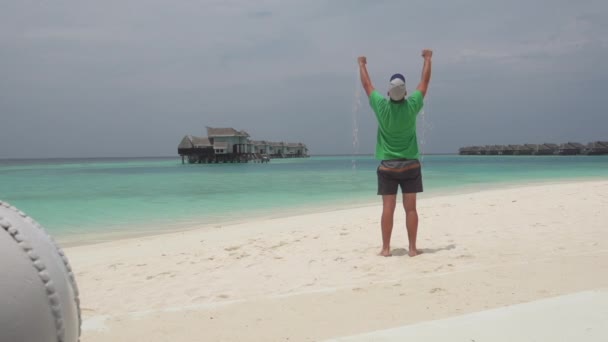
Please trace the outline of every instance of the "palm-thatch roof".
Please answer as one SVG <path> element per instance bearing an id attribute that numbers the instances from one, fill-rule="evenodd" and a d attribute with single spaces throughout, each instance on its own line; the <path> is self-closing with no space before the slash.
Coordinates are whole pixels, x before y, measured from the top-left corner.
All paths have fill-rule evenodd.
<path id="1" fill-rule="evenodd" d="M 200 148 L 209 147 L 213 146 L 212 145 L 207 137 L 198 137 L 190 135 L 186 135 L 182 140 L 178 146 L 179 149 Z"/>
<path id="2" fill-rule="evenodd" d="M 215 137 L 227 137 L 234 136 L 245 137 L 249 137 L 249 134 L 245 131 L 244 130 L 238 131 L 233 128 L 218 128 L 206 127 L 207 129 L 208 137 L 212 138 Z"/>

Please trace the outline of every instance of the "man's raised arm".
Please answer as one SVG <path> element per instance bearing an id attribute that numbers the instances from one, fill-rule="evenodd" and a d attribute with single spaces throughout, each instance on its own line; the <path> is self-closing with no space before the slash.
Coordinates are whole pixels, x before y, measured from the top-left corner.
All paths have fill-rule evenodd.
<path id="1" fill-rule="evenodd" d="M 422 57 L 424 58 L 424 62 L 421 80 L 417 88 L 421 92 L 424 97 L 427 91 L 431 76 L 431 66 L 432 50 L 426 49 L 422 51 Z"/>
<path id="2" fill-rule="evenodd" d="M 374 88 L 370 79 L 366 66 L 366 57 L 362 56 L 358 57 L 358 61 L 360 73 L 361 82 L 363 87 L 365 91 L 368 96 L 368 98 L 374 89 Z"/>

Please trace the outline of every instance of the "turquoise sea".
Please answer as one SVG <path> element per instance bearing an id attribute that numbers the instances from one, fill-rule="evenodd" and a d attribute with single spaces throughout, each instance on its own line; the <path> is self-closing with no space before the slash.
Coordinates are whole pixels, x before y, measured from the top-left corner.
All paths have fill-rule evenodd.
<path id="1" fill-rule="evenodd" d="M 217 225 L 254 218 L 284 216 L 291 214 L 380 203 L 376 193 L 376 168 L 379 163 L 370 156 L 319 156 L 302 159 L 274 159 L 268 164 L 244 164 L 182 165 L 179 158 L 84 159 L 42 160 L 0 160 L 0 199 L 15 205 L 45 226 L 59 241 L 80 242 L 92 241 L 93 236 L 120 234 L 144 234 L 190 228 L 203 225 Z M 529 183 L 608 178 L 608 156 L 482 156 L 428 155 L 423 157 L 424 197 L 449 192 L 456 192 Z"/>

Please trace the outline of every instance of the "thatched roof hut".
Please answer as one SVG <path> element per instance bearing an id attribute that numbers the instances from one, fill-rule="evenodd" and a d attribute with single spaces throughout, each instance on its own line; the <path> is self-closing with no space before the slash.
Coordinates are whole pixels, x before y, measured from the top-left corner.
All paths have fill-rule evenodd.
<path id="1" fill-rule="evenodd" d="M 178 150 L 181 149 L 204 148 L 213 146 L 207 137 L 198 137 L 190 135 L 186 135 L 181 141 L 179 145 L 178 146 Z"/>

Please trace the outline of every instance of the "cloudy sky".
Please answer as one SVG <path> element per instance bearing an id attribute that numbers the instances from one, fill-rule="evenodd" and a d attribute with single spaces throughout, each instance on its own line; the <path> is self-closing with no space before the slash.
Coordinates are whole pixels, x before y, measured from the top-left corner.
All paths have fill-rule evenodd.
<path id="1" fill-rule="evenodd" d="M 246 129 L 254 139 L 305 142 L 313 154 L 353 154 L 353 111 L 359 86 L 356 56 L 366 54 L 373 83 L 384 94 L 391 73 L 405 73 L 410 91 L 418 85 L 422 64 L 421 49 L 434 49 L 433 74 L 423 116 L 419 120 L 419 135 L 424 153 L 456 152 L 459 146 L 474 144 L 527 143 L 608 140 L 608 5 L 607 1 L 521 0 L 402 1 L 378 0 L 277 1 L 227 0 L 201 1 L 119 0 L 1 0 L 0 5 L 0 158 L 148 156 L 173 156 L 183 135 L 205 135 L 205 126 Z M 364 97 L 357 115 L 360 154 L 373 152 L 377 125 Z"/>

